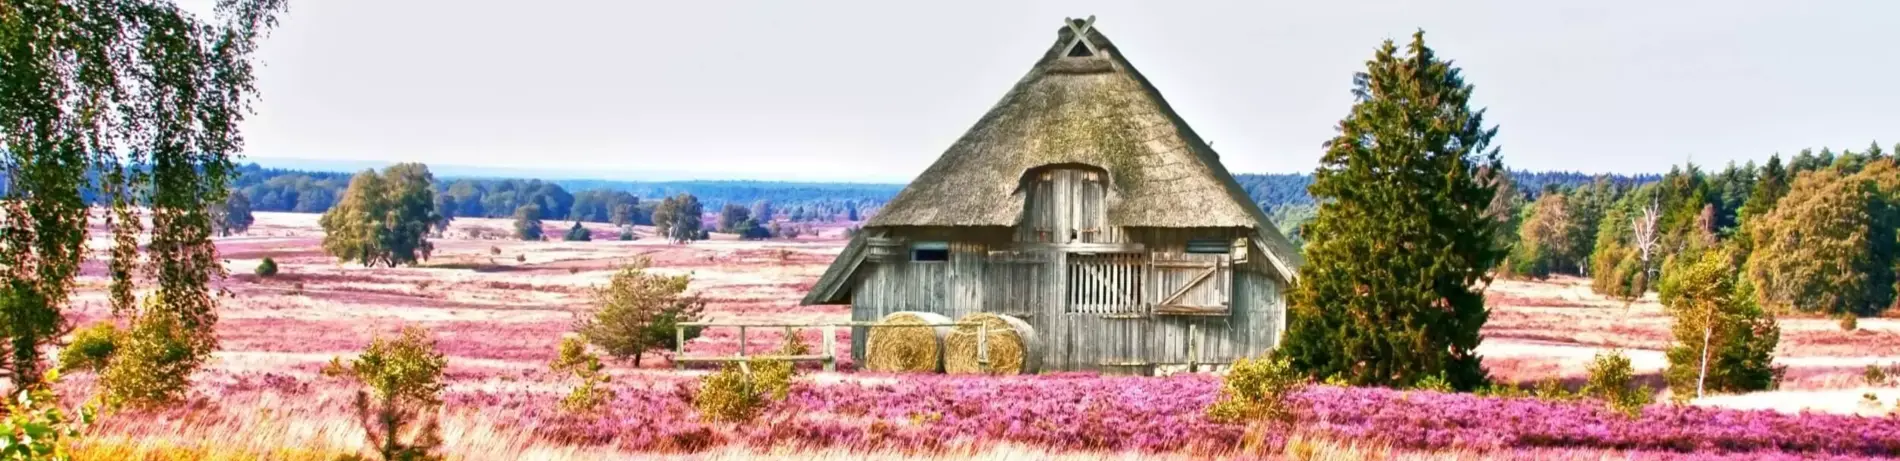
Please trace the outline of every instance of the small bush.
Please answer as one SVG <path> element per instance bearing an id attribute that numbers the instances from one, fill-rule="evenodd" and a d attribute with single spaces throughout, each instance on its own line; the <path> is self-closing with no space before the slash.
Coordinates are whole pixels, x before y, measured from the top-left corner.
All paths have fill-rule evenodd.
<path id="1" fill-rule="evenodd" d="M 564 234 L 563 239 L 567 241 L 592 241 L 592 232 L 586 228 L 577 220 L 569 230 Z"/>
<path id="2" fill-rule="evenodd" d="M 279 271 L 279 267 L 272 257 L 265 257 L 254 270 L 254 274 L 260 277 L 271 277 L 277 275 Z"/>
<path id="3" fill-rule="evenodd" d="M 492 246 L 488 249 L 491 255 L 500 255 L 503 251 L 497 246 Z"/>
<path id="4" fill-rule="evenodd" d="M 789 395 L 791 382 L 796 374 L 792 363 L 784 360 L 753 360 L 745 362 L 735 362 L 726 364 L 717 372 L 703 378 L 699 392 L 694 396 L 694 405 L 702 415 L 712 420 L 738 422 L 749 421 L 763 411 L 772 402 L 785 400 Z M 801 350 L 808 352 L 808 347 L 794 335 L 780 352 L 787 355 L 794 355 Z"/>
<path id="5" fill-rule="evenodd" d="M 59 369 L 65 371 L 99 371 L 104 369 L 122 341 L 122 334 L 115 325 L 109 322 L 101 321 L 75 331 L 71 342 L 60 353 Z"/>
<path id="6" fill-rule="evenodd" d="M 192 353 L 191 339 L 181 324 L 157 304 L 164 302 L 157 295 L 147 298 L 141 315 L 133 320 L 133 327 L 115 346 L 113 355 L 100 378 L 106 403 L 112 407 L 155 408 L 180 401 L 189 389 L 189 377 L 202 361 L 202 357 Z"/>
<path id="7" fill-rule="evenodd" d="M 623 230 L 618 236 L 618 240 L 623 241 L 633 241 L 637 239 L 637 237 L 632 229 L 628 228 Z"/>
<path id="8" fill-rule="evenodd" d="M 526 259 L 524 254 L 518 254 L 515 259 L 518 263 L 525 263 Z"/>
<path id="9" fill-rule="evenodd" d="M 1839 315 L 1839 325 L 1842 330 L 1851 332 L 1858 330 L 1858 317 L 1852 313 L 1843 313 Z"/>
<path id="10" fill-rule="evenodd" d="M 1642 408 L 1651 402 L 1651 393 L 1648 386 L 1635 386 L 1633 368 L 1629 358 L 1620 350 L 1615 349 L 1599 353 L 1589 367 L 1589 377 L 1582 393 L 1588 396 L 1598 398 L 1617 410 L 1633 416 L 1640 414 Z"/>
<path id="11" fill-rule="evenodd" d="M 1446 380 L 1442 374 L 1436 375 L 1429 375 L 1419 380 L 1413 384 L 1412 389 L 1445 393 L 1456 392 L 1455 388 Z"/>
<path id="12" fill-rule="evenodd" d="M 435 348 L 435 343 L 426 330 L 415 326 L 408 326 L 395 339 L 375 338 L 360 356 L 353 360 L 345 374 L 369 388 L 357 393 L 354 406 L 369 443 L 385 461 L 426 461 L 442 459 L 433 453 L 442 443 L 436 418 L 446 359 Z M 332 362 L 341 369 L 339 359 Z"/>
<path id="13" fill-rule="evenodd" d="M 1289 424 L 1295 417 L 1287 402 L 1288 397 L 1306 384 L 1304 377 L 1295 371 L 1287 359 L 1280 357 L 1264 357 L 1256 359 L 1243 358 L 1235 362 L 1224 379 L 1218 400 L 1208 408 L 1208 416 L 1213 420 L 1230 422 L 1249 421 L 1263 421 Z"/>
<path id="14" fill-rule="evenodd" d="M 1555 401 L 1568 401 L 1575 400 L 1581 396 L 1563 387 L 1562 383 L 1552 378 L 1541 381 L 1531 392 L 1532 396 L 1542 400 Z"/>
<path id="15" fill-rule="evenodd" d="M 1530 398 L 1535 396 L 1531 391 L 1518 385 L 1505 383 L 1493 383 L 1478 388 L 1472 394 L 1483 397 L 1508 398 Z"/>
<path id="16" fill-rule="evenodd" d="M 572 374 L 582 382 L 561 401 L 562 409 L 573 412 L 591 412 L 614 397 L 614 392 L 601 386 L 610 380 L 610 376 L 604 373 L 604 366 L 596 355 L 586 351 L 586 344 L 584 339 L 577 337 L 568 337 L 562 341 L 558 355 L 549 365 L 551 372 Z"/>
<path id="17" fill-rule="evenodd" d="M 1887 384 L 1889 377 L 1885 370 L 1879 366 L 1874 364 L 1868 364 L 1863 373 L 1863 378 L 1866 385 L 1872 387 L 1879 387 Z"/>

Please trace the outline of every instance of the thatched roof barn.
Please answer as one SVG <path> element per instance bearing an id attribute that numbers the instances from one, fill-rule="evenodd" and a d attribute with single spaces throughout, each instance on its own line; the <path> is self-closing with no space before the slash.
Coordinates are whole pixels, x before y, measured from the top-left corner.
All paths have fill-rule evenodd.
<path id="1" fill-rule="evenodd" d="M 1130 342 L 1172 341 L 1151 336 L 1167 332 L 1164 304 L 1180 301 L 1177 291 L 1209 290 L 1226 309 L 1217 314 L 1180 318 L 1177 326 L 1199 322 L 1208 327 L 1189 330 L 1216 336 L 1195 343 L 1211 354 L 1232 355 L 1258 353 L 1276 342 L 1285 317 L 1280 289 L 1297 278 L 1301 256 L 1222 166 L 1217 155 L 1169 106 L 1160 94 L 1089 20 L 1066 20 L 1054 43 L 1012 89 L 934 163 L 872 217 L 803 301 L 807 304 L 853 303 L 855 319 L 874 320 L 875 314 L 906 310 L 958 313 L 1008 311 L 1028 316 L 1040 332 L 1070 336 L 1097 333 L 1062 328 L 1060 317 L 1101 316 L 1076 312 L 1074 298 L 1098 287 L 1113 293 L 1115 316 L 1143 316 L 1142 327 L 1124 328 Z M 1085 352 L 1056 340 L 1045 363 L 1064 369 L 1097 369 L 1112 361 L 1147 366 L 1168 364 L 1141 344 L 1126 344 L 1122 352 Z M 1169 283 L 1166 271 L 1176 261 L 1195 261 L 1212 274 Z M 1076 277 L 1095 274 L 1097 262 L 1114 281 L 1078 281 Z M 1242 305 L 1261 312 L 1236 324 L 1234 310 Z M 1042 286 L 1001 288 L 1028 279 L 1047 280 Z M 1209 284 L 1213 274 L 1230 280 Z M 952 263 L 938 271 L 931 263 Z"/>

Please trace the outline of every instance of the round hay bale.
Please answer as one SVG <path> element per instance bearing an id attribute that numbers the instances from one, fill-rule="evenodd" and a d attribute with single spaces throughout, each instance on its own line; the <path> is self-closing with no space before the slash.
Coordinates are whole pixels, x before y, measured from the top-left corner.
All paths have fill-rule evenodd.
<path id="1" fill-rule="evenodd" d="M 987 337 L 983 342 L 988 351 L 988 367 L 982 366 L 979 361 L 979 325 L 960 325 L 952 329 L 945 337 L 945 371 L 954 374 L 981 374 L 1004 375 L 1031 374 L 1038 372 L 1041 349 L 1040 340 L 1032 326 L 1024 321 L 1012 316 L 988 313 L 974 313 L 959 319 L 958 324 L 979 324 L 987 326 Z"/>
<path id="2" fill-rule="evenodd" d="M 941 370 L 943 354 L 942 339 L 949 329 L 946 325 L 934 327 L 870 327 L 867 337 L 864 369 L 876 372 L 937 372 Z M 913 325 L 950 324 L 953 320 L 942 315 L 924 312 L 896 312 L 879 319 L 878 325 Z"/>

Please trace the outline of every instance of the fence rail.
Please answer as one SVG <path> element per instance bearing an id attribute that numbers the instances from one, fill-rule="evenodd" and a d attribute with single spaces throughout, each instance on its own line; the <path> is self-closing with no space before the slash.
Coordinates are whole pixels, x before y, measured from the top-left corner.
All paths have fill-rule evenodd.
<path id="1" fill-rule="evenodd" d="M 974 326 L 978 328 L 977 345 L 979 366 L 986 368 L 990 364 L 987 340 L 988 325 L 975 322 L 889 325 L 865 321 L 818 323 L 758 323 L 736 322 L 682 322 L 675 325 L 675 349 L 672 361 L 676 369 L 682 368 L 688 363 L 748 362 L 755 360 L 819 361 L 823 363 L 824 371 L 835 372 L 837 360 L 836 332 L 838 327 L 859 327 L 878 328 Z M 822 329 L 822 354 L 789 355 L 781 354 L 753 355 L 748 354 L 747 330 L 755 328 L 783 328 L 787 342 L 796 334 L 797 329 L 814 328 Z M 708 328 L 717 327 L 734 327 L 738 329 L 739 343 L 735 355 L 706 355 L 694 356 L 685 354 L 685 330 L 690 327 Z"/>

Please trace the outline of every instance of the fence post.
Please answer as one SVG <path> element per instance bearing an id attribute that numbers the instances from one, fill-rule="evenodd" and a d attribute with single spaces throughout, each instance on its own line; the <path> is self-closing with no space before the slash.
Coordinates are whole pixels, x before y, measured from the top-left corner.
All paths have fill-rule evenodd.
<path id="1" fill-rule="evenodd" d="M 1198 372 L 1198 364 L 1201 360 L 1200 353 L 1200 344 L 1199 337 L 1197 333 L 1197 324 L 1189 322 L 1187 326 L 1188 338 L 1188 350 L 1189 354 L 1188 373 L 1194 373 Z"/>
<path id="2" fill-rule="evenodd" d="M 739 357 L 747 357 L 747 327 L 744 325 L 738 325 L 739 333 L 739 345 L 737 351 Z"/>
<path id="3" fill-rule="evenodd" d="M 826 324 L 823 328 L 823 346 L 825 351 L 824 368 L 825 372 L 836 372 L 836 366 L 835 332 L 836 328 L 836 324 Z"/>
<path id="4" fill-rule="evenodd" d="M 979 323 L 977 343 L 978 351 L 978 362 L 980 371 L 987 374 L 989 371 L 990 360 L 987 348 L 987 323 Z"/>
<path id="5" fill-rule="evenodd" d="M 684 366 L 683 362 L 678 359 L 684 357 L 684 349 L 685 343 L 684 332 L 685 326 L 681 325 L 675 324 L 675 337 L 676 341 L 675 348 L 675 353 L 672 360 L 675 370 L 683 370 Z"/>

